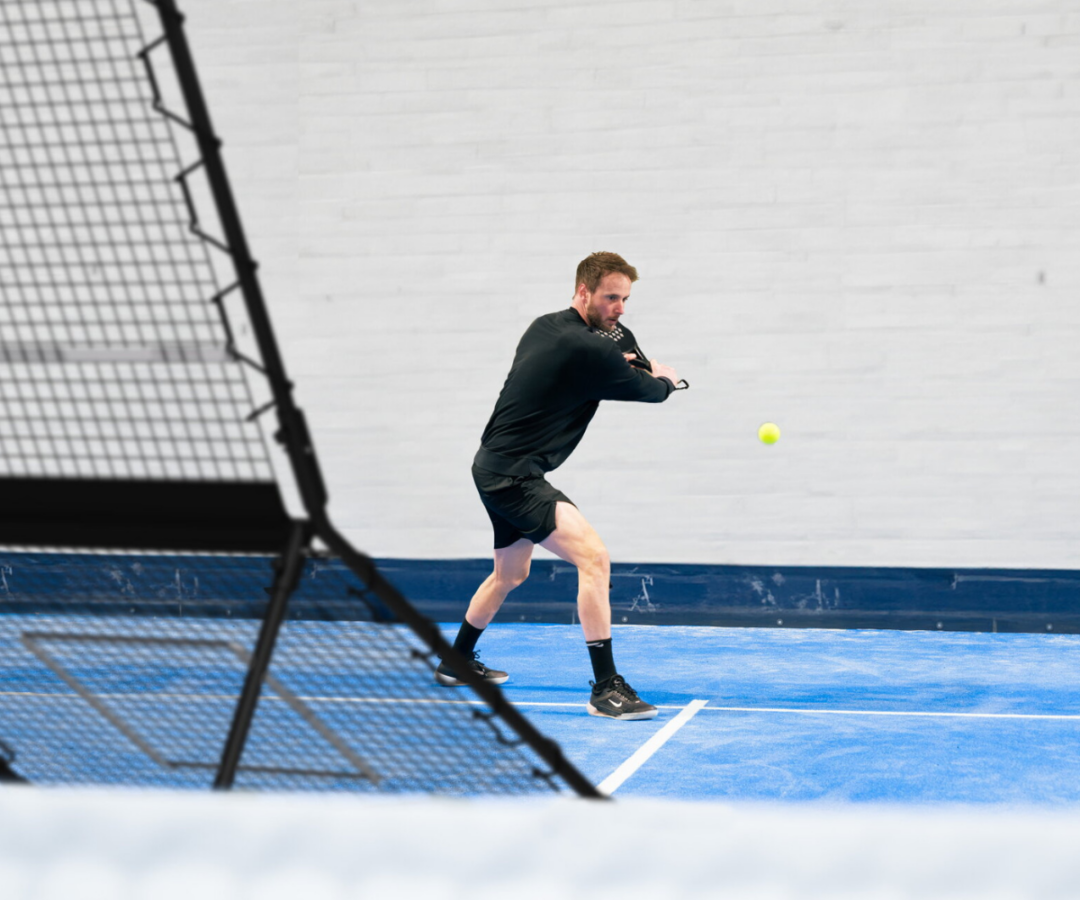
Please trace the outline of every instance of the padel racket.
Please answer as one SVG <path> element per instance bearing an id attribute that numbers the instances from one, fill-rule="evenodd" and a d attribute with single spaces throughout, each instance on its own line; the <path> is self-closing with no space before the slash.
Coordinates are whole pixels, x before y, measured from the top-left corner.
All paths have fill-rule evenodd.
<path id="1" fill-rule="evenodd" d="M 642 369 L 651 373 L 652 369 L 649 359 L 640 348 L 632 332 L 625 326 L 619 323 L 610 331 L 603 331 L 597 330 L 596 332 L 616 342 L 623 353 L 633 353 L 633 358 L 628 359 L 629 364 L 637 368 Z M 689 388 L 689 383 L 684 379 L 680 379 L 674 390 L 684 390 Z"/>

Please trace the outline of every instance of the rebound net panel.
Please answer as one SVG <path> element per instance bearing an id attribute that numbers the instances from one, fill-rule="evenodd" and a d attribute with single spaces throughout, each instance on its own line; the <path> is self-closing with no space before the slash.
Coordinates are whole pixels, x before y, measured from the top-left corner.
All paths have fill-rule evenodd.
<path id="1" fill-rule="evenodd" d="M 133 3 L 110 0 L 6 0 L 0 4 L 0 352 L 0 415 L 7 424 L 0 434 L 0 476 L 269 482 L 273 476 L 259 426 L 244 419 L 253 408 L 252 393 L 236 356 L 208 241 L 199 235 L 173 126 L 155 106 L 156 86 L 139 54 L 146 44 Z"/>

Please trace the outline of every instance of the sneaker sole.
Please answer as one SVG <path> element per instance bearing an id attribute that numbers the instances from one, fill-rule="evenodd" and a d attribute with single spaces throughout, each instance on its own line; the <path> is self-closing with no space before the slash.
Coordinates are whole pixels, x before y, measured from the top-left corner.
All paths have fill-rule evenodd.
<path id="1" fill-rule="evenodd" d="M 587 710 L 590 715 L 599 717 L 630 721 L 633 720 L 645 720 L 655 718 L 658 714 L 658 710 L 655 708 L 648 710 L 636 712 L 617 714 L 612 714 L 601 710 L 595 707 L 591 702 L 587 704 Z"/>
<path id="2" fill-rule="evenodd" d="M 466 686 L 468 682 L 436 672 L 435 675 L 435 680 L 440 686 L 449 687 Z M 492 678 L 486 678 L 485 681 L 490 684 L 500 685 L 504 683 L 509 679 L 509 674 L 503 676 Z"/>

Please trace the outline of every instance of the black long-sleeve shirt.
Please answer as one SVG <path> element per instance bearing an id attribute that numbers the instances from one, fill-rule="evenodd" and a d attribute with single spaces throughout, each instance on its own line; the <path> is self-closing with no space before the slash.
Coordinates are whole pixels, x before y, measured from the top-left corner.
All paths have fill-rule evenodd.
<path id="1" fill-rule="evenodd" d="M 601 400 L 663 402 L 676 387 L 668 378 L 657 378 L 628 364 L 618 342 L 590 328 L 575 309 L 571 308 L 537 318 L 521 338 L 509 373 L 481 440 L 483 449 L 513 459 L 532 459 L 544 472 L 554 470 L 566 460 L 579 443 Z M 625 326 L 620 326 L 632 347 L 634 342 Z"/>

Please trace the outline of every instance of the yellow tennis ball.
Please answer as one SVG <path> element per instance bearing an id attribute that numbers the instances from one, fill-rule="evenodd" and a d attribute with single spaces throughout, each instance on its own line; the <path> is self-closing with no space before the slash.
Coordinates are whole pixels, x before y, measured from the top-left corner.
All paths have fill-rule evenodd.
<path id="1" fill-rule="evenodd" d="M 759 439 L 762 443 L 770 445 L 775 443 L 779 440 L 781 433 L 780 428 L 774 423 L 768 422 L 761 425 L 758 431 L 758 435 Z"/>

